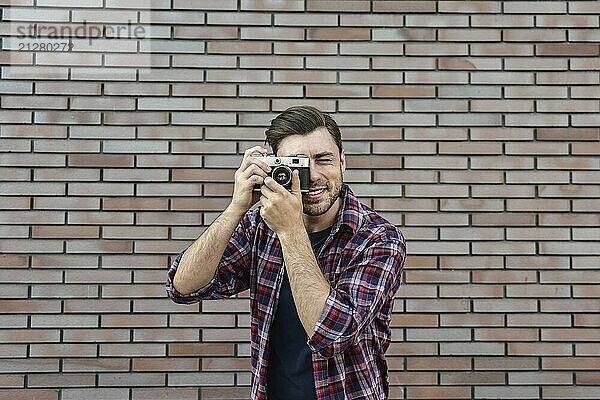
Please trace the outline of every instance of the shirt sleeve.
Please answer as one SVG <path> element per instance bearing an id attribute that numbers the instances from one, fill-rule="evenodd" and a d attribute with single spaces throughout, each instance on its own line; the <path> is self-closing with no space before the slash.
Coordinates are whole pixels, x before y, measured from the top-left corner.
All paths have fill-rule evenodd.
<path id="1" fill-rule="evenodd" d="M 190 294 L 182 294 L 174 288 L 173 281 L 181 259 L 187 248 L 178 254 L 168 270 L 166 288 L 167 295 L 172 301 L 182 304 L 191 304 L 202 300 L 227 298 L 248 289 L 250 285 L 250 275 L 252 248 L 252 239 L 255 229 L 247 212 L 234 231 L 226 247 L 212 279 L 209 283 Z"/>
<path id="2" fill-rule="evenodd" d="M 331 289 L 321 316 L 317 322 L 313 333 L 308 342 L 310 348 L 324 357 L 332 357 L 342 353 L 354 343 L 361 333 L 373 320 L 379 313 L 386 301 L 393 297 L 401 282 L 401 275 L 406 253 L 404 241 L 399 239 L 387 239 L 370 245 L 354 257 L 345 268 L 335 286 Z"/>

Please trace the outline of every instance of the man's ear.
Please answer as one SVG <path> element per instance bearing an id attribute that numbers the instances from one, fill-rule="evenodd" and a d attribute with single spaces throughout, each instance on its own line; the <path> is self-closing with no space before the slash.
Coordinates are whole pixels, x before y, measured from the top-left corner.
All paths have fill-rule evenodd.
<path id="1" fill-rule="evenodd" d="M 341 150 L 340 155 L 340 159 L 341 171 L 342 173 L 345 171 L 346 167 L 346 163 L 345 154 L 343 150 Z"/>

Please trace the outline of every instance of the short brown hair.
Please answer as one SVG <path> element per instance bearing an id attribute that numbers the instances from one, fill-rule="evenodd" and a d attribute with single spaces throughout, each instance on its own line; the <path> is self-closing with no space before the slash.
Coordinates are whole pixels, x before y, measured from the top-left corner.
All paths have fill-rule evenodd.
<path id="1" fill-rule="evenodd" d="M 321 127 L 325 127 L 329 131 L 341 154 L 342 148 L 341 134 L 338 125 L 330 116 L 311 106 L 292 106 L 285 110 L 272 120 L 269 128 L 265 131 L 266 141 L 271 147 L 276 155 L 281 141 L 286 137 L 292 135 L 306 135 Z"/>

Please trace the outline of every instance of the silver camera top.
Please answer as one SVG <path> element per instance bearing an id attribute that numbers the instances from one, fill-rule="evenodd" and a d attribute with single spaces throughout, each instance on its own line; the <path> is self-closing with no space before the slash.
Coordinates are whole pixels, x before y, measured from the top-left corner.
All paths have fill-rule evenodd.
<path id="1" fill-rule="evenodd" d="M 259 159 L 272 168 L 269 174 L 275 181 L 289 190 L 291 189 L 292 176 L 292 172 L 295 168 L 299 172 L 300 184 L 300 191 L 304 193 L 308 192 L 310 187 L 310 182 L 309 157 L 305 155 L 285 156 L 280 157 L 273 154 L 264 155 L 258 152 L 256 152 L 251 154 L 253 158 Z M 253 190 L 260 190 L 260 187 L 256 188 Z"/>
<path id="2" fill-rule="evenodd" d="M 264 155 L 258 152 L 254 152 L 251 157 L 260 159 L 264 162 L 269 166 L 273 167 L 274 166 L 285 165 L 290 167 L 307 168 L 309 167 L 309 159 L 306 155 L 284 156 L 277 156 L 273 154 L 268 154 Z"/>

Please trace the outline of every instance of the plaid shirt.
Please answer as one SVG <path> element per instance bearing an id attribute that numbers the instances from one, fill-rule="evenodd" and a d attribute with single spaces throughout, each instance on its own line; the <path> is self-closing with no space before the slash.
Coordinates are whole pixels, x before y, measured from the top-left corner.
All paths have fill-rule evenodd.
<path id="1" fill-rule="evenodd" d="M 406 255 L 404 238 L 396 227 L 359 201 L 345 184 L 342 191 L 343 201 L 337 220 L 316 259 L 331 287 L 325 306 L 308 343 L 311 350 L 317 399 L 386 399 L 388 394 L 388 372 L 384 354 L 389 346 L 391 333 L 389 328 L 394 296 L 401 282 L 401 274 Z M 168 272 L 167 293 L 172 300 L 178 303 L 189 304 L 204 299 L 217 299 L 229 297 L 250 288 L 251 317 L 252 399 L 266 400 L 267 371 L 269 356 L 269 331 L 274 317 L 284 270 L 282 248 L 276 235 L 260 216 L 258 208 L 253 208 L 246 213 L 233 233 L 211 282 L 194 293 L 186 295 L 177 292 L 172 284 L 182 253 L 177 256 Z"/>

